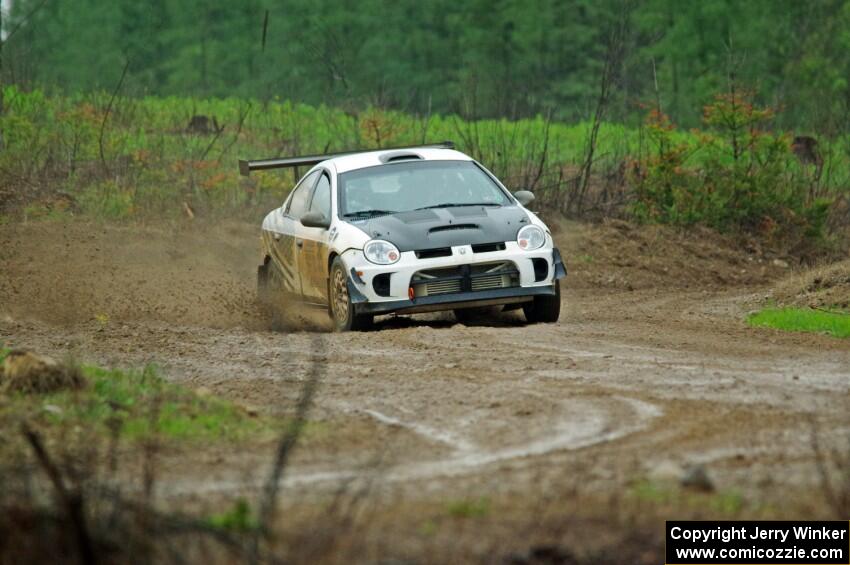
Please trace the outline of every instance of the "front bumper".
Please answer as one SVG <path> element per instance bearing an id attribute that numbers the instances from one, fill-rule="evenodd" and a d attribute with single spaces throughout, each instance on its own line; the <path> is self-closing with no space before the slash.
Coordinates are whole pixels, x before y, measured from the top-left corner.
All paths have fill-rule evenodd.
<path id="1" fill-rule="evenodd" d="M 520 303 L 533 300 L 533 296 L 546 295 L 555 295 L 554 288 L 550 282 L 549 286 L 524 288 L 520 287 L 509 288 L 419 297 L 412 300 L 401 300 L 373 303 L 365 301 L 364 297 L 360 296 L 360 302 L 355 294 L 350 294 L 356 314 L 380 314 L 395 313 L 408 314 L 438 311 L 448 309 Z M 352 292 L 353 283 L 349 283 L 349 292 Z"/>
<path id="2" fill-rule="evenodd" d="M 418 259 L 414 252 L 404 252 L 396 264 L 384 266 L 371 264 L 359 250 L 350 250 L 343 254 L 342 258 L 350 273 L 348 282 L 349 294 L 357 314 L 411 313 L 424 312 L 467 307 L 517 303 L 533 300 L 534 296 L 555 294 L 554 283 L 567 274 L 558 249 L 550 247 L 531 252 L 520 249 L 515 242 L 507 242 L 504 250 L 473 254 L 471 246 L 459 246 L 452 248 L 452 255 L 438 258 Z M 409 298 L 409 290 L 413 276 L 417 271 L 510 261 L 515 266 L 518 277 L 518 286 L 485 290 L 470 291 L 466 285 L 461 292 Z M 383 274 L 391 274 L 388 296 L 377 295 L 373 283 L 374 277 Z M 547 272 L 542 278 L 535 272 L 533 259 L 546 260 Z"/>

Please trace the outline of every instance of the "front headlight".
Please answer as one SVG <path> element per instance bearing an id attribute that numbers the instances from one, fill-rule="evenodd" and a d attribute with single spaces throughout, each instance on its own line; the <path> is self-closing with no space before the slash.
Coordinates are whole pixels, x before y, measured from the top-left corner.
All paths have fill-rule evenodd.
<path id="1" fill-rule="evenodd" d="M 389 242 L 382 240 L 371 240 L 364 245 L 364 255 L 370 262 L 381 265 L 387 265 L 392 264 L 398 261 L 400 257 L 400 253 L 396 246 Z"/>
<path id="2" fill-rule="evenodd" d="M 546 238 L 544 231 L 538 227 L 531 224 L 520 229 L 517 235 L 517 242 L 520 248 L 527 251 L 537 250 L 545 244 Z"/>

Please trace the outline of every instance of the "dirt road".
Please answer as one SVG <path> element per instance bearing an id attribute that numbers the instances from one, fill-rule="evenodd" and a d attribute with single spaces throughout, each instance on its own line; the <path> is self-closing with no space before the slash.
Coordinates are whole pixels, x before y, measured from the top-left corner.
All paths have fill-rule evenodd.
<path id="1" fill-rule="evenodd" d="M 719 488 L 758 493 L 813 481 L 811 434 L 816 427 L 822 442 L 839 441 L 848 433 L 850 394 L 850 344 L 818 335 L 788 334 L 748 328 L 742 318 L 785 271 L 754 252 L 748 254 L 710 238 L 615 224 L 590 228 L 561 222 L 557 238 L 571 272 L 564 284 L 562 321 L 555 325 L 526 326 L 518 314 L 504 314 L 491 324 L 466 328 L 449 314 L 420 318 L 385 318 L 375 332 L 339 334 L 322 331 L 322 316 L 306 315 L 301 329 L 287 333 L 270 332 L 253 304 L 253 274 L 257 258 L 254 226 L 179 227 L 106 227 L 72 223 L 1 226 L 0 341 L 57 356 L 70 352 L 88 361 L 121 367 L 156 362 L 168 377 L 272 413 L 289 413 L 313 363 L 318 363 L 322 374 L 312 417 L 324 430 L 306 442 L 284 481 L 301 492 L 322 492 L 345 480 L 366 477 L 378 470 L 385 484 L 422 493 L 521 492 L 570 475 L 580 476 L 582 489 L 604 489 L 677 466 L 704 465 Z M 190 498 L 252 489 L 263 479 L 270 445 L 230 446 L 168 458 L 161 495 Z"/>

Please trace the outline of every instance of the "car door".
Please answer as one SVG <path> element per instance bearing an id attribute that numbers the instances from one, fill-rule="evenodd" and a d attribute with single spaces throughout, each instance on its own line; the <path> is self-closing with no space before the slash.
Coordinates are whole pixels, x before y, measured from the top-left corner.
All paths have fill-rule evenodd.
<path id="1" fill-rule="evenodd" d="M 322 304 L 327 304 L 327 287 L 329 247 L 328 243 L 329 233 L 326 228 L 307 227 L 299 222 L 295 236 L 296 252 L 298 256 L 298 269 L 301 279 L 302 292 L 306 301 Z M 308 211 L 320 213 L 330 221 L 331 215 L 331 180 L 328 171 L 323 171 L 318 178 L 310 200 Z"/>
<path id="2" fill-rule="evenodd" d="M 284 289 L 297 295 L 303 295 L 299 270 L 299 255 L 300 249 L 296 244 L 296 236 L 301 225 L 300 218 L 307 211 L 315 182 L 322 171 L 314 171 L 306 176 L 299 182 L 286 202 L 279 210 L 279 218 L 275 223 L 277 228 L 273 234 L 272 247 L 275 261 L 279 268 Z"/>

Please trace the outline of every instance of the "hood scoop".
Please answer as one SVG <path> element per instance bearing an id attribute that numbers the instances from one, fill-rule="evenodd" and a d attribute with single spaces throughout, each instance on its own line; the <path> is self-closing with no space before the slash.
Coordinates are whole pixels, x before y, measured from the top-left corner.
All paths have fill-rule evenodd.
<path id="1" fill-rule="evenodd" d="M 465 223 L 467 224 L 454 224 L 432 227 L 434 228 L 429 229 L 429 233 L 435 233 L 447 231 L 479 229 L 479 224 Z"/>
<path id="2" fill-rule="evenodd" d="M 370 237 L 385 239 L 392 242 L 401 252 L 427 250 L 466 245 L 491 244 L 495 242 L 515 241 L 517 231 L 529 221 L 526 212 L 517 206 L 509 205 L 497 208 L 487 208 L 485 214 L 475 217 L 457 218 L 445 210 L 436 210 L 429 209 L 372 217 L 365 221 L 353 224 Z"/>

